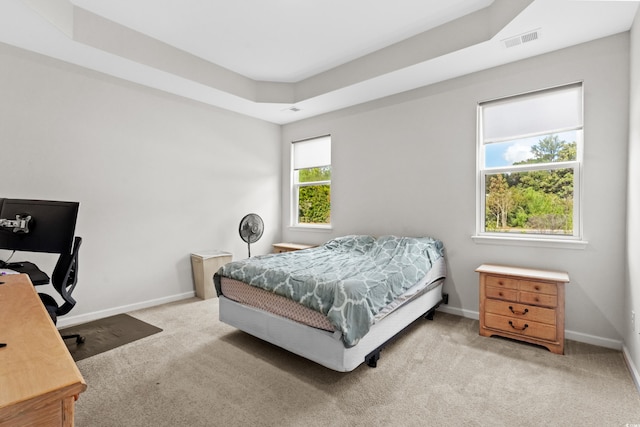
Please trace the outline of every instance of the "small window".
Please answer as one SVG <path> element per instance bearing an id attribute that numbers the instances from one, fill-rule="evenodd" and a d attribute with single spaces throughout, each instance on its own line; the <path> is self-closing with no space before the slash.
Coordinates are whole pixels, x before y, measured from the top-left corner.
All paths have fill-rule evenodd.
<path id="1" fill-rule="evenodd" d="M 293 185 L 292 204 L 293 226 L 304 226 L 327 227 L 331 225 L 331 136 L 325 136 L 292 142 L 292 181 Z"/>
<path id="2" fill-rule="evenodd" d="M 580 210 L 580 178 L 582 158 L 583 110 L 582 84 L 580 83 L 481 103 L 478 107 L 478 187 L 477 234 L 481 236 L 521 237 L 544 239 L 581 239 Z"/>

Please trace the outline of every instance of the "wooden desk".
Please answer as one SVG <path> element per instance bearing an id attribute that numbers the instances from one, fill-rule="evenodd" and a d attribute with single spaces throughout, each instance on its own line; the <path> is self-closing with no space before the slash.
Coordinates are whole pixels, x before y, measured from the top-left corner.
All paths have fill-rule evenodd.
<path id="1" fill-rule="evenodd" d="M 0 427 L 39 426 L 74 426 L 74 405 L 78 395 L 87 388 L 84 380 L 61 337 L 26 274 L 0 276 L 0 307 L 0 342 L 7 343 L 6 347 L 0 349 Z"/>

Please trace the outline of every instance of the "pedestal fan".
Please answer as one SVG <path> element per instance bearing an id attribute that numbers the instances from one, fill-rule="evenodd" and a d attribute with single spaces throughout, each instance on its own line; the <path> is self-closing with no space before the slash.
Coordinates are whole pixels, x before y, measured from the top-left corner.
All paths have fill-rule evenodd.
<path id="1" fill-rule="evenodd" d="M 263 233 L 264 229 L 264 224 L 262 218 L 258 215 L 254 213 L 250 213 L 243 217 L 240 223 L 239 229 L 239 233 L 242 240 L 246 242 L 248 246 L 248 256 L 251 257 L 250 247 L 251 243 L 254 243 L 260 239 Z"/>

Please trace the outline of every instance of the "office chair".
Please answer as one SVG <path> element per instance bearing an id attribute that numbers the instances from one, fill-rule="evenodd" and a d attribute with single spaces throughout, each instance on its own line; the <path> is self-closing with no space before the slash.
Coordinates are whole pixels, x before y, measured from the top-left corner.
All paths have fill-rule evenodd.
<path id="1" fill-rule="evenodd" d="M 71 254 L 64 253 L 60 255 L 53 272 L 51 282 L 55 290 L 62 296 L 64 303 L 60 306 L 53 297 L 47 294 L 41 293 L 38 294 L 41 300 L 55 325 L 59 316 L 65 315 L 75 306 L 76 302 L 71 295 L 77 284 L 78 266 L 78 254 L 83 238 L 75 236 L 73 247 Z M 74 338 L 78 344 L 83 343 L 86 339 L 77 333 L 72 335 L 63 335 L 62 338 L 67 339 Z"/>

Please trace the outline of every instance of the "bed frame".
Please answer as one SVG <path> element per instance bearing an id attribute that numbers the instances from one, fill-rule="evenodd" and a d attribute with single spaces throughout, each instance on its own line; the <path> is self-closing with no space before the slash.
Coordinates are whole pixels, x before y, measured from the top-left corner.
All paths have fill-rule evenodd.
<path id="1" fill-rule="evenodd" d="M 219 300 L 219 320 L 254 336 L 336 371 L 349 372 L 365 362 L 371 367 L 376 367 L 382 348 L 392 340 L 409 325 L 422 316 L 432 319 L 435 311 L 444 299 L 442 291 L 444 279 L 438 279 L 437 284 L 428 291 L 414 298 L 389 314 L 380 321 L 372 326 L 368 333 L 354 347 L 345 347 L 340 332 L 330 332 L 308 326 L 270 313 L 266 311 L 239 303 L 220 295 Z"/>

